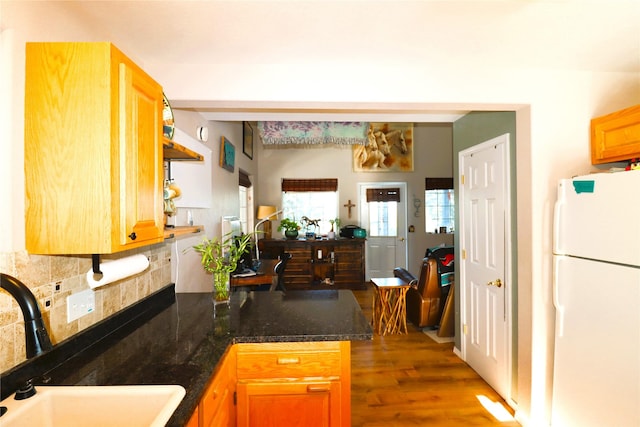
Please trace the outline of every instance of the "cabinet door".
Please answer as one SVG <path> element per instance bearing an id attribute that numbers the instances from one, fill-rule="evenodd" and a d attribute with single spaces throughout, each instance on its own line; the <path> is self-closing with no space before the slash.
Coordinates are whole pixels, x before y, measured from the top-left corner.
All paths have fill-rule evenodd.
<path id="1" fill-rule="evenodd" d="M 335 261 L 336 259 L 335 278 L 336 286 L 340 288 L 357 289 L 364 289 L 364 248 L 363 244 L 355 244 L 351 245 L 343 245 L 335 247 Z"/>
<path id="2" fill-rule="evenodd" d="M 236 415 L 234 397 L 236 382 L 236 348 L 232 346 L 222 360 L 220 367 L 208 386 L 199 404 L 200 418 L 200 427 L 232 427 L 236 425 L 235 422 Z"/>
<path id="3" fill-rule="evenodd" d="M 162 143 L 159 132 L 162 116 L 162 88 L 123 60 L 119 65 L 120 85 L 120 136 L 119 141 L 120 161 L 120 188 L 122 205 L 120 207 L 120 225 L 117 231 L 119 244 L 124 246 L 150 240 L 156 240 L 163 235 L 162 200 L 162 159 L 161 155 Z"/>
<path id="4" fill-rule="evenodd" d="M 238 382 L 238 426 L 282 427 L 286 426 L 325 427 L 340 425 L 340 400 L 341 386 L 340 381 L 298 381 L 294 382 L 284 380 L 272 382 L 258 381 Z"/>
<path id="5" fill-rule="evenodd" d="M 26 43 L 25 107 L 25 214 L 27 251 L 37 254 L 73 254 L 112 253 L 163 241 L 162 176 L 162 87 L 110 43 L 74 43 Z"/>
<path id="6" fill-rule="evenodd" d="M 640 105 L 636 105 L 607 115 L 595 118 L 591 120 L 591 156 L 592 164 L 599 164 L 620 161 L 629 160 L 640 156 Z"/>

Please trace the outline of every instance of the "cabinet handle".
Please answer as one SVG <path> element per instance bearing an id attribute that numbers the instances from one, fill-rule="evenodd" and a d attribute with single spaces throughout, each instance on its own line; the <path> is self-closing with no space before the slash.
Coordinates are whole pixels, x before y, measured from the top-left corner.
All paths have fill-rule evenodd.
<path id="1" fill-rule="evenodd" d="M 280 365 L 286 365 L 299 364 L 301 360 L 297 357 L 292 357 L 286 358 L 288 357 L 277 358 L 277 364 Z"/>
<path id="2" fill-rule="evenodd" d="M 310 393 L 326 392 L 330 392 L 330 385 L 328 384 L 309 384 L 307 387 L 307 392 Z"/>
<path id="3" fill-rule="evenodd" d="M 136 240 L 137 236 L 135 232 L 133 232 L 127 236 L 132 240 Z"/>

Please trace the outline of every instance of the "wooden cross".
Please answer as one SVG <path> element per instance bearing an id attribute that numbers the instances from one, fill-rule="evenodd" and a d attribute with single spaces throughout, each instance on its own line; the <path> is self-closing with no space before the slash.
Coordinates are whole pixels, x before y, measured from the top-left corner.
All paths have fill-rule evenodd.
<path id="1" fill-rule="evenodd" d="M 356 205 L 352 203 L 350 199 L 349 199 L 347 204 L 344 204 L 343 206 L 348 208 L 348 218 L 351 218 L 351 211 L 352 207 L 355 207 Z"/>

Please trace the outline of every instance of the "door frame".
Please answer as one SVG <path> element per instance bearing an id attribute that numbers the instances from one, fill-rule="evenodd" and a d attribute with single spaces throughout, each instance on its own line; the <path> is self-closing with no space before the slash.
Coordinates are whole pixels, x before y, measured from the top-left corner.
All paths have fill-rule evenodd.
<path id="1" fill-rule="evenodd" d="M 505 283 L 505 295 L 506 337 L 505 394 L 504 399 L 511 407 L 516 408 L 517 404 L 513 399 L 513 350 L 514 346 L 513 325 L 513 314 L 514 282 L 512 270 L 513 259 L 512 255 L 513 245 L 512 221 L 511 172 L 512 167 L 510 154 L 511 150 L 511 135 L 506 133 L 458 152 L 459 213 L 460 243 L 457 256 L 461 261 L 459 265 L 459 272 L 460 278 L 459 282 L 461 335 L 460 344 L 460 356 L 466 363 L 467 359 L 466 337 L 468 320 L 466 315 L 468 299 L 465 288 L 466 277 L 463 242 L 465 230 L 464 215 L 464 208 L 465 186 L 463 185 L 464 165 L 465 156 L 481 151 L 498 143 L 503 143 L 505 147 L 504 158 L 504 229 Z"/>
<path id="2" fill-rule="evenodd" d="M 358 222 L 362 227 L 364 223 L 364 214 L 366 207 L 366 200 L 362 200 L 361 196 L 366 188 L 400 187 L 400 202 L 404 207 L 404 211 L 402 217 L 398 216 L 398 236 L 396 240 L 396 245 L 398 245 L 398 239 L 401 243 L 404 251 L 404 265 L 397 265 L 397 267 L 407 268 L 408 262 L 408 239 L 407 237 L 408 211 L 407 191 L 408 187 L 407 182 L 390 181 L 360 182 L 357 184 L 358 192 L 358 199 L 360 206 L 358 210 Z M 365 280 L 370 280 L 369 275 L 370 271 L 368 262 L 365 262 Z M 368 239 L 365 243 L 365 254 L 370 253 L 367 249 L 368 243 Z M 368 261 L 368 254 L 366 258 Z"/>

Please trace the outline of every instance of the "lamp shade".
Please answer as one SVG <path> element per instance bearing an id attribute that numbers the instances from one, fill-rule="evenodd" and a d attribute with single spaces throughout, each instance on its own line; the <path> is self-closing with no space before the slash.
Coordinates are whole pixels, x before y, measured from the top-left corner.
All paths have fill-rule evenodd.
<path id="1" fill-rule="evenodd" d="M 276 206 L 259 206 L 258 209 L 257 214 L 257 218 L 261 220 L 262 219 L 269 219 L 276 214 Z"/>

